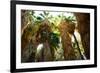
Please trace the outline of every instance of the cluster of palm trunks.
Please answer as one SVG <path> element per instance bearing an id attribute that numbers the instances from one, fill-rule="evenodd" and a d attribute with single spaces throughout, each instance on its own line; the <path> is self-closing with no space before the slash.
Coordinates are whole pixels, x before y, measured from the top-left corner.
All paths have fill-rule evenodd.
<path id="1" fill-rule="evenodd" d="M 53 61 L 76 60 L 81 60 L 90 59 L 90 14 L 88 13 L 74 13 L 75 17 L 76 17 L 77 23 L 78 25 L 76 26 L 72 23 L 69 21 L 63 20 L 59 23 L 58 28 L 58 29 L 60 33 L 60 37 L 54 37 L 57 35 L 53 33 L 52 28 L 50 25 L 51 23 L 47 20 L 49 19 L 43 19 L 45 20 L 41 21 L 40 25 L 38 27 L 31 24 L 32 23 L 28 21 L 32 20 L 30 18 L 29 20 L 25 17 L 27 17 L 25 14 L 26 11 L 23 10 L 21 13 L 21 61 L 22 63 L 29 62 L 44 62 Z M 76 30 L 80 35 L 81 39 L 81 42 L 84 49 L 84 53 L 82 53 L 77 38 L 74 33 L 75 33 Z M 72 39 L 71 37 L 73 36 L 76 42 L 77 46 L 78 54 L 79 54 L 77 57 L 76 53 L 75 48 L 74 49 L 71 41 Z M 58 48 L 61 47 L 60 49 Z M 38 29 L 35 29 L 36 28 Z M 53 39 L 54 38 L 56 39 Z"/>

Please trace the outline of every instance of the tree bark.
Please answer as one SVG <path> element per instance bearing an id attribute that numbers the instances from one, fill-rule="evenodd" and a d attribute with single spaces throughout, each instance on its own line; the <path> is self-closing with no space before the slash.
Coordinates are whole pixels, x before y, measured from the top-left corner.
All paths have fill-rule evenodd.
<path id="1" fill-rule="evenodd" d="M 84 46 L 85 56 L 88 58 L 86 59 L 90 59 L 90 14 L 88 13 L 75 13 L 76 18 L 77 20 L 78 26 L 77 27 L 79 32 L 81 36 L 82 42 L 83 48 Z"/>
<path id="2" fill-rule="evenodd" d="M 74 49 L 73 49 L 71 41 L 71 37 L 69 35 L 70 32 L 71 34 L 74 33 L 74 27 L 68 25 L 72 25 L 70 24 L 64 20 L 63 19 L 59 25 L 59 29 L 61 37 L 61 40 L 64 52 L 64 59 L 67 60 L 74 60 L 76 58 L 75 55 Z"/>

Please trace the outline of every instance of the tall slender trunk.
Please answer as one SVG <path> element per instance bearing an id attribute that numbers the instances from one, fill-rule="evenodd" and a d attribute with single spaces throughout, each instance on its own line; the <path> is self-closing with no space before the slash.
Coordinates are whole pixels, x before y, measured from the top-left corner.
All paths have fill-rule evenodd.
<path id="1" fill-rule="evenodd" d="M 85 59 L 82 53 L 81 52 L 78 41 L 77 40 L 75 35 L 73 34 L 75 41 L 77 45 L 77 48 L 79 52 L 81 59 L 85 60 L 83 59 Z"/>
<path id="2" fill-rule="evenodd" d="M 82 42 L 82 44 L 84 48 L 86 57 L 88 58 L 86 59 L 90 59 L 90 14 L 88 13 L 75 13 L 76 18 L 77 20 L 78 26 L 77 27 L 81 36 Z"/>

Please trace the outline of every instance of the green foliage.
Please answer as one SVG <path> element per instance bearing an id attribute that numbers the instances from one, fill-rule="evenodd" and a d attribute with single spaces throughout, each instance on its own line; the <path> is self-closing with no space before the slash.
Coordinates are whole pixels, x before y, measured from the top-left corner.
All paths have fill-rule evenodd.
<path id="1" fill-rule="evenodd" d="M 38 12 L 31 10 L 27 10 L 23 11 L 23 12 L 25 19 L 23 23 L 29 24 L 28 27 L 29 25 L 28 30 L 27 34 L 29 31 L 31 35 L 32 33 L 32 37 L 33 37 L 35 33 L 36 34 L 39 29 L 39 26 L 43 24 L 41 23 L 45 20 L 49 21 L 50 23 L 51 24 L 47 24 L 50 26 L 51 30 L 51 32 L 46 30 L 44 30 L 39 34 L 42 35 L 38 37 L 42 37 L 42 43 L 46 41 L 44 40 L 48 40 L 49 44 L 50 42 L 51 47 L 49 47 L 53 50 L 57 50 L 56 51 L 60 48 L 60 50 L 64 50 L 62 48 L 62 46 L 59 47 L 59 43 L 61 45 L 60 36 L 61 37 L 58 27 L 61 21 L 65 20 L 71 23 L 75 23 L 76 21 L 76 20 L 75 16 L 70 14 L 69 15 L 65 15 L 68 13 L 66 12 L 58 12 L 59 14 L 56 14 L 57 12 L 41 11 L 36 11 Z M 76 43 L 73 43 L 73 48 L 77 48 L 77 47 Z M 53 12 L 54 14 L 52 14 Z M 60 51 L 59 52 L 60 54 Z"/>
<path id="2" fill-rule="evenodd" d="M 61 43 L 59 41 L 59 35 L 55 33 L 50 33 L 49 40 L 50 40 L 50 44 L 55 48 L 58 48 L 60 46 L 57 44 Z"/>
<path id="3" fill-rule="evenodd" d="M 68 18 L 65 19 L 71 21 L 76 21 L 74 18 L 74 16 L 71 17 L 70 15 Z"/>

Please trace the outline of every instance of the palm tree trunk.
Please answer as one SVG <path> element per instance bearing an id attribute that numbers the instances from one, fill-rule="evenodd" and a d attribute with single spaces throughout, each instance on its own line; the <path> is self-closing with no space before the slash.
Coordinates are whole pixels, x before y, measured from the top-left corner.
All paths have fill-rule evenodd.
<path id="1" fill-rule="evenodd" d="M 82 45 L 83 45 L 85 52 L 85 57 L 86 55 L 87 59 L 90 59 L 90 14 L 88 13 L 75 13 L 76 18 L 77 20 L 78 26 L 77 27 L 81 36 L 82 41 Z"/>

